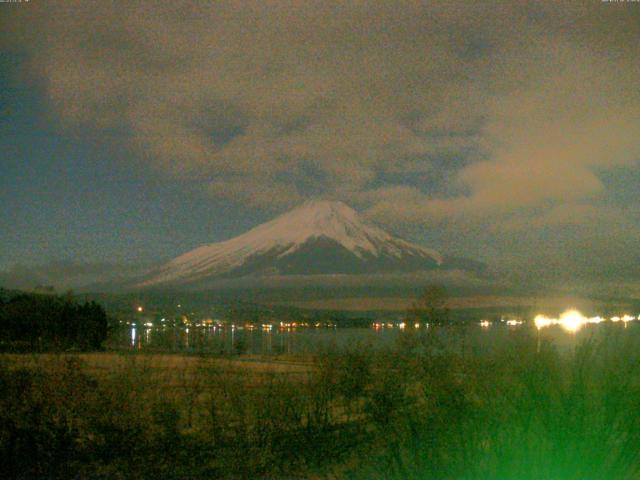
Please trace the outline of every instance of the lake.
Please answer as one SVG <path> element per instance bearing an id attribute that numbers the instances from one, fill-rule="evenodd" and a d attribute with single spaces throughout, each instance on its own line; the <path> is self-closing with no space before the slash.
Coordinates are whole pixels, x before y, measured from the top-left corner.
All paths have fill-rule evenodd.
<path id="1" fill-rule="evenodd" d="M 275 328 L 223 327 L 214 326 L 181 328 L 175 327 L 137 327 L 121 328 L 113 332 L 108 342 L 108 348 L 121 350 L 162 351 L 189 353 L 228 354 L 237 353 L 260 354 L 313 354 L 326 347 L 341 349 L 352 348 L 374 349 L 389 347 L 406 331 L 398 327 L 344 328 L 336 327 L 284 329 Z M 613 323 L 608 321 L 598 324 L 587 324 L 574 331 L 568 331 L 559 325 L 552 325 L 538 330 L 533 322 L 511 325 L 499 322 L 481 325 L 477 323 L 461 326 L 439 327 L 437 335 L 445 344 L 452 346 L 461 345 L 478 350 L 489 350 L 508 341 L 525 336 L 538 343 L 549 341 L 562 350 L 571 348 L 585 340 L 610 335 L 626 336 L 640 333 L 640 321 Z"/>

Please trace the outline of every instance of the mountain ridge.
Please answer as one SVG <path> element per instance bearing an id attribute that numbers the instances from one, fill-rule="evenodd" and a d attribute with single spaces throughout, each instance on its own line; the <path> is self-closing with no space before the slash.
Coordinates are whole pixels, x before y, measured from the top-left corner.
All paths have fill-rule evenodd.
<path id="1" fill-rule="evenodd" d="M 331 274 L 363 274 L 387 272 L 409 272 L 442 268 L 446 258 L 437 251 L 408 242 L 390 234 L 378 227 L 364 222 L 355 210 L 339 201 L 315 200 L 306 202 L 300 206 L 229 240 L 201 246 L 175 258 L 158 268 L 137 286 L 144 287 L 188 284 L 216 278 L 229 278 L 245 276 Z"/>

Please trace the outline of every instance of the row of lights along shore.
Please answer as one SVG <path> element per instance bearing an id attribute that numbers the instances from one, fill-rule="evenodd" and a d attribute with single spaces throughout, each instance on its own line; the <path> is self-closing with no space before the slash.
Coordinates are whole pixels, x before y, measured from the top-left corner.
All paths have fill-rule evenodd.
<path id="1" fill-rule="evenodd" d="M 622 322 L 625 325 L 630 322 L 640 320 L 640 315 L 634 316 L 626 314 L 621 316 L 613 316 L 608 319 L 600 316 L 587 317 L 577 310 L 573 309 L 569 309 L 564 312 L 557 318 L 539 314 L 533 319 L 533 323 L 538 330 L 557 325 L 570 332 L 575 332 L 584 326 L 590 324 L 597 324 L 608 321 L 612 323 Z M 488 328 L 494 324 L 503 324 L 509 326 L 518 326 L 526 323 L 522 320 L 513 318 L 508 319 L 503 318 L 494 322 L 484 319 L 479 322 L 479 325 L 484 328 Z M 389 329 L 398 328 L 402 330 L 406 329 L 409 324 L 405 322 L 396 323 L 390 322 L 373 322 L 372 327 L 376 330 Z M 415 323 L 413 328 L 429 327 L 429 323 Z"/>

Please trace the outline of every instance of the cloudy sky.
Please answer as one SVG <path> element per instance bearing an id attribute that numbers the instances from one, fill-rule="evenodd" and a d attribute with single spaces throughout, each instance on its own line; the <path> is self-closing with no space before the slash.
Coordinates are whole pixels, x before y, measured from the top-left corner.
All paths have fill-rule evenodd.
<path id="1" fill-rule="evenodd" d="M 16 271 L 35 264 L 145 264 L 177 255 L 198 245 L 228 238 L 309 198 L 342 199 L 374 222 L 415 242 L 484 261 L 500 272 L 528 276 L 640 279 L 640 2 L 569 1 L 264 1 L 33 1 L 0 5 L 0 270 Z"/>

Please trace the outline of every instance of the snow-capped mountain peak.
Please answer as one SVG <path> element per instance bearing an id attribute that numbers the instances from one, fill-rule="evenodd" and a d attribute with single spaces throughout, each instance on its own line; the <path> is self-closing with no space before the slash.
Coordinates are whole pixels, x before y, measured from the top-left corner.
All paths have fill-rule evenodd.
<path id="1" fill-rule="evenodd" d="M 391 265 L 393 259 L 406 262 L 411 259 L 425 260 L 437 266 L 442 263 L 442 257 L 437 252 L 394 237 L 378 227 L 368 224 L 361 220 L 357 212 L 342 202 L 321 200 L 307 202 L 296 208 L 239 236 L 229 240 L 200 247 L 179 257 L 164 265 L 150 278 L 140 285 L 144 286 L 175 282 L 184 283 L 199 279 L 228 274 L 234 271 L 253 274 L 257 271 L 274 271 L 281 274 L 283 270 L 291 270 L 291 265 L 295 263 L 297 271 L 305 268 L 305 260 L 309 266 L 323 262 L 323 271 L 332 268 L 327 263 L 329 257 L 336 256 L 357 264 L 362 268 L 367 264 L 384 261 L 385 265 Z M 337 269 L 344 269 L 344 263 L 341 259 Z M 350 253 L 353 259 L 343 258 Z M 305 259 L 310 254 L 314 257 Z"/>
<path id="2" fill-rule="evenodd" d="M 342 202 L 336 201 L 307 201 L 303 205 L 272 220 L 242 235 L 238 239 L 248 240 L 254 245 L 260 244 L 265 246 L 278 245 L 286 245 L 290 247 L 279 255 L 283 256 L 291 253 L 311 238 L 325 237 L 333 240 L 360 257 L 366 252 L 378 257 L 380 253 L 381 244 L 389 241 L 391 236 L 379 228 L 363 223 L 356 211 Z"/>

